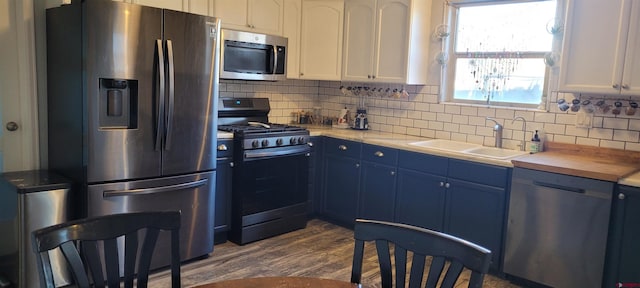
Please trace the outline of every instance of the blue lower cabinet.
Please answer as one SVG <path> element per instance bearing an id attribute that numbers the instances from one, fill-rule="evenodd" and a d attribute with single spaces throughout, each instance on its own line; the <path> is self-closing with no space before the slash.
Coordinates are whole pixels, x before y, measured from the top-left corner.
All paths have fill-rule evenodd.
<path id="1" fill-rule="evenodd" d="M 359 208 L 359 212 L 358 217 L 361 218 L 386 221 L 394 221 L 394 204 L 396 196 L 396 167 L 392 166 L 384 165 L 366 161 L 362 161 L 361 166 L 361 180 Z"/>
<path id="2" fill-rule="evenodd" d="M 640 266 L 637 261 L 640 257 L 640 226 L 639 223 L 640 219 L 640 188 L 622 185 L 618 187 L 618 193 L 614 195 L 609 237 L 608 241 L 606 270 L 604 287 L 629 287 L 640 282 Z"/>
<path id="3" fill-rule="evenodd" d="M 359 160 L 353 158 L 338 156 L 331 154 L 324 154 L 324 179 L 323 183 L 324 197 L 324 215 L 330 218 L 348 226 L 353 226 L 357 214 L 358 200 L 358 195 L 360 184 L 359 178 L 360 176 Z"/>
<path id="4" fill-rule="evenodd" d="M 512 169 L 498 166 L 390 148 L 327 137 L 324 142 L 322 194 L 324 206 L 320 215 L 351 228 L 356 217 L 404 223 L 451 234 L 476 243 L 491 250 L 493 254 L 491 266 L 492 271 L 501 271 L 502 248 L 506 223 L 505 212 Z"/>
<path id="5" fill-rule="evenodd" d="M 446 194 L 445 225 L 445 231 L 450 234 L 472 242 L 482 246 L 492 251 L 492 260 L 491 267 L 495 270 L 499 270 L 502 257 L 502 239 L 504 228 L 506 192 L 505 188 L 489 186 L 470 182 L 453 179 L 448 179 L 448 186 Z"/>
<path id="6" fill-rule="evenodd" d="M 445 200 L 445 191 L 444 183 L 447 181 L 445 177 L 439 176 L 417 171 L 399 168 L 398 173 L 395 208 L 396 212 L 396 222 L 422 227 L 438 231 L 443 231 Z"/>

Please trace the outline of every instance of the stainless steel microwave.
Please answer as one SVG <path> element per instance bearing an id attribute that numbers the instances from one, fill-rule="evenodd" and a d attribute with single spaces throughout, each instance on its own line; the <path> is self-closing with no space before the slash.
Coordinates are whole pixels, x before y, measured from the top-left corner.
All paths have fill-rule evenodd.
<path id="1" fill-rule="evenodd" d="M 278 36 L 226 29 L 222 29 L 220 79 L 260 80 L 271 81 L 286 80 L 286 66 L 287 38 Z"/>

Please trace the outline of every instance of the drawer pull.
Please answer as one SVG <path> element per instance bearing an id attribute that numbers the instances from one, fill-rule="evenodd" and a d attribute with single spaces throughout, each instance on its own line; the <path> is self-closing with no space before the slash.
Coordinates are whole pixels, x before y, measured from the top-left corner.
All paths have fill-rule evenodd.
<path id="1" fill-rule="evenodd" d="M 624 195 L 626 194 L 620 193 L 619 192 L 618 199 L 620 200 L 624 200 L 626 196 Z"/>
<path id="2" fill-rule="evenodd" d="M 384 155 L 384 153 L 380 151 L 377 151 L 373 154 L 378 157 L 383 157 Z"/>
<path id="3" fill-rule="evenodd" d="M 217 146 L 217 150 L 220 151 L 227 151 L 228 149 L 228 148 L 225 144 L 221 144 Z"/>
<path id="4" fill-rule="evenodd" d="M 338 148 L 339 150 L 346 151 L 347 150 L 347 146 L 343 145 L 339 145 Z"/>

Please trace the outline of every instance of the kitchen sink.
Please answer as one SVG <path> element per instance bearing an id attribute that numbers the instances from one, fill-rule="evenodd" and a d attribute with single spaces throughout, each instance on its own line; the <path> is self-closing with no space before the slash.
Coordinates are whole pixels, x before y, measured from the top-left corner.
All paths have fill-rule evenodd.
<path id="1" fill-rule="evenodd" d="M 478 147 L 462 151 L 463 153 L 468 154 L 498 159 L 506 159 L 526 154 L 528 153 L 524 151 L 506 149 L 491 147 Z"/>
<path id="2" fill-rule="evenodd" d="M 418 141 L 409 143 L 409 145 L 421 147 L 429 149 L 435 149 L 454 153 L 458 153 L 475 156 L 496 159 L 502 160 L 526 154 L 528 153 L 524 151 L 482 146 L 478 144 L 469 143 L 450 140 L 442 139 L 434 139 L 432 140 Z"/>
<path id="3" fill-rule="evenodd" d="M 460 152 L 469 149 L 475 148 L 479 148 L 483 147 L 477 144 L 462 142 L 450 140 L 440 139 L 435 139 L 431 140 L 413 142 L 409 143 L 409 145 L 417 146 L 421 147 L 437 149 L 454 152 Z"/>

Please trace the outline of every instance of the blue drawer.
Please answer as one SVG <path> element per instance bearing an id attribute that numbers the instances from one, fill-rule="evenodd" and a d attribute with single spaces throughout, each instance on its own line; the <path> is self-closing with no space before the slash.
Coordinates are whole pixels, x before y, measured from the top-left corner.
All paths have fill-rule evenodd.
<path id="1" fill-rule="evenodd" d="M 398 150 L 396 149 L 374 145 L 367 144 L 363 144 L 362 149 L 362 160 L 367 161 L 383 164 L 391 166 L 395 166 L 397 164 L 398 154 Z"/>
<path id="2" fill-rule="evenodd" d="M 353 141 L 346 140 L 327 137 L 323 143 L 325 153 L 327 153 L 335 155 L 339 155 L 345 157 L 356 158 L 360 158 L 362 147 L 362 143 Z"/>

